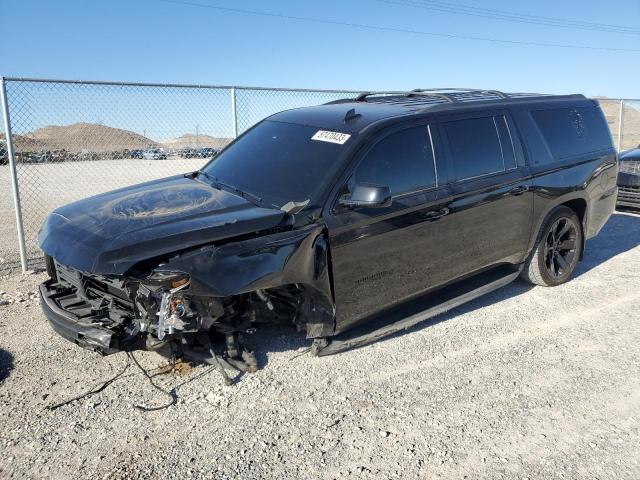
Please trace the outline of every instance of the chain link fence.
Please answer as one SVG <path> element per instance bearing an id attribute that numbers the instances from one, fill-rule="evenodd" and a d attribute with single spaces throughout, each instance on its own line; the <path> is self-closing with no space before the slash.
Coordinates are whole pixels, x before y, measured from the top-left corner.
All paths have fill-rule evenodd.
<path id="1" fill-rule="evenodd" d="M 614 142 L 619 151 L 623 151 L 638 147 L 640 144 L 640 99 L 609 99 L 597 98 L 607 120 Z"/>
<path id="2" fill-rule="evenodd" d="M 5 134 L 0 135 L 0 272 L 20 268 L 21 253 L 15 203 L 19 202 L 24 236 L 23 255 L 27 269 L 41 265 L 42 255 L 37 244 L 38 231 L 46 215 L 55 208 L 86 197 L 118 188 L 171 175 L 197 170 L 235 137 L 268 115 L 287 109 L 320 104 L 359 93 L 351 91 L 283 89 L 213 86 L 64 81 L 6 78 L 3 83 L 4 95 L 14 154 L 19 195 L 14 199 Z M 622 150 L 640 145 L 640 101 L 600 100 L 615 141 Z"/>
<path id="3" fill-rule="evenodd" d="M 54 81 L 6 78 L 4 82 L 16 169 L 24 236 L 24 255 L 28 268 L 40 266 L 42 255 L 37 244 L 37 235 L 41 224 L 50 211 L 67 203 L 114 189 L 171 175 L 197 170 L 235 137 L 265 117 L 282 110 L 319 104 L 353 95 L 357 92 L 210 86 Z M 0 271 L 20 268 L 20 252 L 6 142 L 3 133 L 0 143 Z"/>

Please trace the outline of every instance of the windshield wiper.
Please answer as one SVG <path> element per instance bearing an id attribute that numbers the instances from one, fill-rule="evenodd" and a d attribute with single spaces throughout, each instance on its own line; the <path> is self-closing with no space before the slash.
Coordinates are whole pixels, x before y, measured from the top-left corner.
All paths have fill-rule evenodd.
<path id="1" fill-rule="evenodd" d="M 198 171 L 198 174 L 202 175 L 213 182 L 215 187 L 221 187 L 239 195 L 242 197 L 251 201 L 258 206 L 262 206 L 262 198 L 256 195 L 249 192 L 246 192 L 235 186 L 221 182 L 218 178 L 207 173 L 203 171 Z"/>

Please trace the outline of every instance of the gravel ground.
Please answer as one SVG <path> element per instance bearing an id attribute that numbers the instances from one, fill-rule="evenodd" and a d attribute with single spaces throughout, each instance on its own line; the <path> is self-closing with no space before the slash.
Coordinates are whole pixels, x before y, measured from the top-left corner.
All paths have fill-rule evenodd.
<path id="1" fill-rule="evenodd" d="M 167 401 L 134 366 L 101 392 L 50 412 L 46 407 L 96 386 L 122 369 L 128 359 L 123 353 L 103 358 L 68 343 L 52 333 L 32 296 L 43 274 L 0 277 L 0 416 L 0 478 L 319 478 L 461 478 L 548 479 L 553 478 L 640 479 L 640 216 L 617 213 L 598 237 L 590 241 L 575 280 L 556 288 L 530 287 L 520 281 L 390 339 L 333 357 L 313 358 L 300 354 L 307 341 L 291 331 L 264 331 L 260 372 L 240 378 L 235 386 L 224 387 L 218 373 L 207 367 L 182 364 L 177 371 L 154 377 L 165 388 L 177 387 L 178 404 L 163 411 L 141 412 L 135 404 L 159 405 Z M 149 370 L 167 363 L 156 353 L 138 353 L 136 358 Z"/>

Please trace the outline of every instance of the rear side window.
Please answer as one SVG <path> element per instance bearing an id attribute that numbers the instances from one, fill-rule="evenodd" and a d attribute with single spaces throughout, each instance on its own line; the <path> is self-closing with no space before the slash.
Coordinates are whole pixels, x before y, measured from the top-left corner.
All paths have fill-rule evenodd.
<path id="1" fill-rule="evenodd" d="M 360 183 L 369 183 L 389 187 L 392 194 L 397 194 L 434 186 L 436 182 L 435 177 L 433 153 L 427 126 L 409 128 L 389 135 L 377 143 L 366 155 L 355 171 L 355 182 Z"/>
<path id="2" fill-rule="evenodd" d="M 609 148 L 612 146 L 608 128 L 599 110 L 595 107 L 572 107 L 568 108 L 560 108 L 532 111 L 531 114 L 546 142 L 552 155 L 557 159 L 561 159 L 572 156 Z"/>
<path id="3" fill-rule="evenodd" d="M 462 180 L 488 174 L 502 171 L 515 165 L 515 156 L 513 152 L 513 146 L 505 122 L 501 127 L 503 132 L 499 133 L 499 124 L 504 121 L 504 117 L 500 116 L 496 117 L 487 117 L 468 119 L 447 122 L 443 124 L 452 157 L 452 167 L 455 180 Z M 503 147 L 507 154 L 507 167 L 503 155 Z"/>

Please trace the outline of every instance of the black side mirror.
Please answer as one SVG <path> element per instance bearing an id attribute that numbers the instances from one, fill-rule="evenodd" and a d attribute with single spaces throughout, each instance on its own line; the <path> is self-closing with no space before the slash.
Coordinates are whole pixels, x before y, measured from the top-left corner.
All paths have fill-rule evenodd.
<path id="1" fill-rule="evenodd" d="M 392 198 L 389 186 L 383 186 L 371 184 L 356 184 L 353 190 L 350 194 L 346 194 L 339 198 L 339 204 L 348 207 L 367 207 L 378 208 L 387 207 L 392 204 Z"/>

